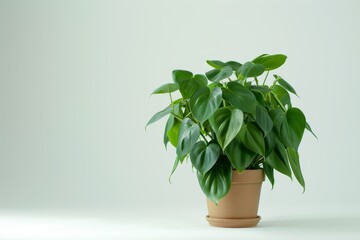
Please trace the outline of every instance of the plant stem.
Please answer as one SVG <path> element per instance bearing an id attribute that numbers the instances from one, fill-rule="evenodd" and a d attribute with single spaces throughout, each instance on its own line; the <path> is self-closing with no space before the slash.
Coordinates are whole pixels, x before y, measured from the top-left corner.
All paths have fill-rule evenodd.
<path id="1" fill-rule="evenodd" d="M 264 158 L 261 156 L 259 158 L 252 163 L 252 167 L 255 168 L 256 168 L 258 164 L 263 163 Z"/>
<path id="2" fill-rule="evenodd" d="M 286 109 L 276 95 L 272 92 L 271 93 L 274 97 L 274 98 L 279 105 L 285 113 L 287 110 Z"/>
<path id="3" fill-rule="evenodd" d="M 262 85 L 264 85 L 267 79 L 269 72 L 268 70 Z"/>
<path id="4" fill-rule="evenodd" d="M 258 81 L 257 77 L 254 77 L 256 84 L 256 85 L 260 85 L 258 83 Z"/>
<path id="5" fill-rule="evenodd" d="M 174 106 L 172 96 L 170 92 L 169 95 L 172 107 L 172 111 L 174 111 Z"/>
<path id="6" fill-rule="evenodd" d="M 200 132 L 200 134 L 207 144 L 209 143 L 205 136 L 204 137 L 203 133 Z"/>
<path id="7" fill-rule="evenodd" d="M 179 120 L 181 121 L 184 119 L 173 112 L 170 113 Z"/>

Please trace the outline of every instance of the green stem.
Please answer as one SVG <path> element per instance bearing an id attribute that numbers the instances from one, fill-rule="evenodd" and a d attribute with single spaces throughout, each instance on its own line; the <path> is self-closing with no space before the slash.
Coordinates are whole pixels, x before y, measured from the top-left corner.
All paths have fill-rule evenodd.
<path id="1" fill-rule="evenodd" d="M 173 112 L 170 113 L 179 120 L 181 121 L 184 119 Z"/>
<path id="2" fill-rule="evenodd" d="M 286 111 L 286 109 L 276 95 L 272 92 L 271 93 L 274 97 L 274 98 L 279 105 L 285 113 Z"/>
<path id="3" fill-rule="evenodd" d="M 172 111 L 174 111 L 174 106 L 172 96 L 170 92 L 169 95 L 172 107 Z"/>
<path id="4" fill-rule="evenodd" d="M 205 136 L 204 137 L 203 133 L 200 132 L 200 134 L 207 144 L 209 143 Z"/>
<path id="5" fill-rule="evenodd" d="M 264 85 L 267 79 L 269 72 L 268 70 L 262 85 Z"/>
<path id="6" fill-rule="evenodd" d="M 263 163 L 264 158 L 262 157 L 264 156 L 260 156 L 259 158 L 252 163 L 252 167 L 255 168 L 256 168 L 258 164 Z"/>
<path id="7" fill-rule="evenodd" d="M 256 84 L 256 85 L 260 85 L 258 83 L 258 81 L 257 77 L 254 77 Z"/>

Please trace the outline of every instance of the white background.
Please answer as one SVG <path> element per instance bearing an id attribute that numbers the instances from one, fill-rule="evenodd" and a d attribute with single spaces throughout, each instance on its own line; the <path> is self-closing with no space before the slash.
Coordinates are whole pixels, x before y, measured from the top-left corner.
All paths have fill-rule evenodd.
<path id="1" fill-rule="evenodd" d="M 248 61 L 263 53 L 282 53 L 288 56 L 287 64 L 275 71 L 294 86 L 301 98 L 293 97 L 294 105 L 301 108 L 318 136 L 318 141 L 306 132 L 300 150 L 301 162 L 307 187 L 304 195 L 298 183 L 277 173 L 274 191 L 265 181 L 261 198 L 260 215 L 270 213 L 262 222 L 274 219 L 293 219 L 295 212 L 314 213 L 313 209 L 320 209 L 328 215 L 335 209 L 357 209 L 360 203 L 360 192 L 357 185 L 360 160 L 358 156 L 359 142 L 359 105 L 360 5 L 358 1 L 125 1 L 0 1 L 0 211 L 4 212 L 0 221 L 18 230 L 22 225 L 13 225 L 7 219 L 14 211 L 21 220 L 23 213 L 62 209 L 78 211 L 99 209 L 119 213 L 126 212 L 138 216 L 145 225 L 152 221 L 141 214 L 161 208 L 164 221 L 179 221 L 180 225 L 189 220 L 188 213 L 196 224 L 206 224 L 203 218 L 206 214 L 205 200 L 189 163 L 181 165 L 169 185 L 168 178 L 176 154 L 171 147 L 166 151 L 162 143 L 164 120 L 144 129 L 147 120 L 156 112 L 169 104 L 167 96 L 150 96 L 151 91 L 160 85 L 171 81 L 171 70 L 186 69 L 196 73 L 205 73 L 209 68 L 204 60 L 210 59 Z M 15 237 L 9 229 L 7 237 Z"/>

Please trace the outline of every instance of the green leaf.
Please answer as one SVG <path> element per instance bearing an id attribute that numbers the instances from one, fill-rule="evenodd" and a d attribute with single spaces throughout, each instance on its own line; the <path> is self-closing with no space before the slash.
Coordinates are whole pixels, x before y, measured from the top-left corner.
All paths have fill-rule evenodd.
<path id="1" fill-rule="evenodd" d="M 231 67 L 233 71 L 237 71 L 237 69 L 239 69 L 242 65 L 242 64 L 235 61 L 229 61 L 225 63 L 225 66 L 229 66 Z"/>
<path id="2" fill-rule="evenodd" d="M 218 159 L 220 155 L 221 150 L 218 144 L 214 143 L 210 143 L 208 146 L 204 141 L 200 141 L 195 144 L 190 153 L 190 158 L 192 163 L 197 170 L 202 174 L 203 174 L 210 170 L 214 165 Z"/>
<path id="3" fill-rule="evenodd" d="M 271 94 L 266 95 L 266 99 L 271 106 L 272 109 L 280 108 L 284 110 L 285 111 L 286 109 L 284 105 L 283 105 L 278 97 L 275 93 L 271 92 L 269 93 Z"/>
<path id="4" fill-rule="evenodd" d="M 192 72 L 184 70 L 174 70 L 172 73 L 173 80 L 176 84 L 180 85 L 179 84 L 181 81 L 191 79 L 193 75 Z"/>
<path id="5" fill-rule="evenodd" d="M 241 142 L 249 149 L 263 156 L 265 156 L 265 144 L 264 137 L 260 129 L 257 128 L 256 125 L 250 122 L 246 125 L 244 124 L 241 128 L 239 135 Z"/>
<path id="6" fill-rule="evenodd" d="M 181 123 L 178 119 L 174 118 L 174 122 L 171 128 L 167 131 L 167 135 L 169 140 L 172 145 L 176 148 L 178 144 L 179 132 Z"/>
<path id="7" fill-rule="evenodd" d="M 231 67 L 230 66 L 226 66 L 222 68 L 220 69 L 222 70 L 216 69 L 214 69 L 205 73 L 207 78 L 212 82 L 219 82 L 219 81 L 229 77 L 233 74 L 233 71 Z"/>
<path id="8" fill-rule="evenodd" d="M 282 104 L 284 106 L 289 105 L 287 106 L 291 107 L 291 101 L 289 93 L 282 87 L 278 85 L 274 85 L 272 89 L 272 93 L 275 94 Z"/>
<path id="9" fill-rule="evenodd" d="M 223 94 L 223 98 L 232 105 L 237 108 L 243 111 L 244 112 L 252 113 L 254 116 L 256 113 L 256 99 L 254 95 L 251 91 L 240 84 L 236 82 L 230 82 L 227 84 L 227 88 L 222 88 Z"/>
<path id="10" fill-rule="evenodd" d="M 225 152 L 231 163 L 234 168 L 239 172 L 240 172 L 248 168 L 251 163 L 253 162 L 257 154 L 254 152 L 245 147 L 238 138 L 239 137 L 235 137 L 230 144 L 226 147 Z"/>
<path id="11" fill-rule="evenodd" d="M 216 69 L 220 69 L 219 70 L 223 68 L 225 65 L 226 64 L 221 61 L 217 60 L 207 60 L 206 62 L 211 66 Z"/>
<path id="12" fill-rule="evenodd" d="M 166 149 L 167 147 L 167 145 L 169 141 L 168 133 L 171 128 L 173 127 L 174 123 L 175 120 L 173 115 L 170 115 L 167 121 L 164 132 L 163 141 Z"/>
<path id="13" fill-rule="evenodd" d="M 209 84 L 208 87 L 211 91 L 212 90 L 217 87 L 221 87 L 219 88 L 223 87 L 223 84 L 222 84 L 218 82 L 216 82 Z"/>
<path id="14" fill-rule="evenodd" d="M 279 108 L 271 110 L 269 114 L 273 122 L 273 124 L 275 128 L 277 131 L 278 135 L 280 135 L 280 131 L 281 127 L 282 124 L 285 119 L 285 113 L 280 109 Z"/>
<path id="15" fill-rule="evenodd" d="M 172 136 L 172 143 L 176 143 L 175 145 L 176 147 L 178 137 L 178 133 L 180 124 L 178 120 L 176 119 L 175 119 L 174 115 L 170 114 L 165 127 L 163 140 L 165 147 L 166 148 L 167 148 L 167 144 L 169 141 L 169 135 L 176 135 L 177 136 Z M 173 102 L 174 106 L 173 107 L 174 113 L 178 115 L 178 116 L 182 116 L 182 112 L 180 108 L 180 104 L 181 99 L 179 99 Z M 178 121 L 177 127 L 178 128 L 172 129 L 176 120 Z"/>
<path id="16" fill-rule="evenodd" d="M 204 174 L 197 172 L 198 181 L 202 190 L 209 200 L 213 201 L 217 205 L 219 200 L 225 196 L 229 191 L 232 179 L 232 168 L 230 162 L 224 159 L 220 158 L 214 166 L 208 171 Z"/>
<path id="17" fill-rule="evenodd" d="M 212 116 L 216 109 L 218 109 L 221 103 L 222 99 L 222 93 L 221 89 L 217 87 L 212 90 L 212 91 L 207 87 L 201 87 L 194 93 L 190 99 L 190 107 L 194 117 L 202 123 L 207 120 L 210 116 Z"/>
<path id="18" fill-rule="evenodd" d="M 231 67 L 233 71 L 235 71 L 240 67 L 243 65 L 235 61 L 229 61 L 225 63 L 221 61 L 217 60 L 207 60 L 206 62 L 211 66 L 216 69 L 220 70 L 224 67 L 227 66 Z"/>
<path id="19" fill-rule="evenodd" d="M 157 121 L 167 115 L 172 111 L 172 107 L 171 105 L 167 107 L 161 111 L 152 116 L 151 118 L 146 125 L 145 128 L 149 125 Z"/>
<path id="20" fill-rule="evenodd" d="M 196 90 L 200 89 L 199 88 L 207 86 L 207 82 L 208 82 L 205 76 L 200 74 L 198 74 L 192 77 L 192 78 L 180 81 L 179 82 L 179 88 L 182 95 L 184 99 L 190 98 Z"/>
<path id="21" fill-rule="evenodd" d="M 251 84 L 250 89 L 253 93 L 255 91 L 261 93 L 265 98 L 266 94 L 267 94 L 271 91 L 269 87 L 268 86 L 252 85 Z"/>
<path id="22" fill-rule="evenodd" d="M 272 190 L 274 187 L 275 180 L 274 175 L 274 170 L 270 165 L 265 162 L 264 163 L 263 165 L 264 171 L 272 186 Z"/>
<path id="23" fill-rule="evenodd" d="M 260 92 L 254 91 L 251 92 L 254 94 L 254 95 L 258 104 L 258 105 L 265 106 L 266 106 L 265 99 L 264 101 L 264 97 Z"/>
<path id="24" fill-rule="evenodd" d="M 318 139 L 318 138 L 314 132 L 312 131 L 311 127 L 308 123 L 307 121 L 306 124 L 305 128 L 310 132 L 311 132 L 313 136 L 317 139 Z"/>
<path id="25" fill-rule="evenodd" d="M 174 70 L 173 73 L 173 79 L 175 83 L 179 86 L 179 89 L 184 99 L 190 98 L 195 91 L 199 88 L 203 86 L 207 86 L 207 79 L 204 75 L 198 74 L 194 76 L 191 72 L 183 70 Z"/>
<path id="26" fill-rule="evenodd" d="M 156 89 L 151 93 L 153 94 L 157 94 L 170 93 L 178 90 L 178 85 L 174 83 L 169 83 L 165 84 Z"/>
<path id="27" fill-rule="evenodd" d="M 275 147 L 276 142 L 276 138 L 272 130 L 267 136 L 266 135 L 264 139 L 265 143 L 265 158 L 269 156 L 271 154 Z"/>
<path id="28" fill-rule="evenodd" d="M 306 124 L 306 120 L 304 115 L 299 108 L 291 108 L 289 109 L 288 109 L 285 115 L 285 118 L 282 124 L 281 123 L 280 134 L 281 138 L 286 146 L 289 146 L 297 150 L 302 138 L 305 128 Z"/>
<path id="29" fill-rule="evenodd" d="M 292 93 L 297 96 L 298 96 L 294 88 L 286 81 L 281 77 L 277 75 L 274 75 L 274 76 L 279 84 L 281 86 L 288 91 Z"/>
<path id="30" fill-rule="evenodd" d="M 225 149 L 229 143 L 233 140 L 240 130 L 241 127 L 243 122 L 243 114 L 240 110 L 236 109 L 225 108 L 221 108 L 217 110 L 216 110 L 214 114 L 209 120 L 212 127 L 216 135 L 218 141 L 223 150 L 224 149 Z"/>
<path id="31" fill-rule="evenodd" d="M 281 54 L 277 54 L 273 55 L 264 54 L 256 58 L 251 62 L 261 64 L 266 67 L 265 68 L 266 71 L 273 70 L 277 68 L 278 68 L 284 64 L 287 58 L 285 55 Z"/>
<path id="32" fill-rule="evenodd" d="M 273 123 L 267 111 L 264 107 L 260 106 L 257 106 L 256 109 L 256 120 L 255 120 L 258 125 L 262 130 L 264 132 L 264 136 L 265 136 L 271 131 L 273 127 Z"/>
<path id="33" fill-rule="evenodd" d="M 181 123 L 180 127 L 179 134 L 178 142 L 176 150 L 177 156 L 181 158 L 188 154 L 191 150 L 194 145 L 197 141 L 200 135 L 200 129 L 198 125 L 192 122 L 189 118 L 185 118 Z"/>
<path id="34" fill-rule="evenodd" d="M 170 184 L 171 182 L 171 178 L 173 174 L 177 168 L 177 167 L 179 163 L 180 159 L 177 155 L 176 157 L 173 165 L 173 167 L 168 180 L 169 180 Z"/>
<path id="35" fill-rule="evenodd" d="M 250 62 L 246 62 L 236 71 L 236 75 L 240 78 L 242 77 L 244 79 L 251 77 L 255 77 L 259 76 L 264 72 L 265 68 L 266 67 L 261 64 Z"/>
<path id="36" fill-rule="evenodd" d="M 299 160 L 299 155 L 297 151 L 295 149 L 291 148 L 287 148 L 287 151 L 291 167 L 294 174 L 296 178 L 300 184 L 303 188 L 304 192 L 305 190 L 305 182 L 302 173 Z"/>
<path id="37" fill-rule="evenodd" d="M 278 171 L 283 174 L 291 178 L 292 178 L 291 171 L 286 154 L 285 148 L 284 147 L 281 143 L 277 142 L 276 146 L 273 151 L 265 160 L 265 162 Z"/>

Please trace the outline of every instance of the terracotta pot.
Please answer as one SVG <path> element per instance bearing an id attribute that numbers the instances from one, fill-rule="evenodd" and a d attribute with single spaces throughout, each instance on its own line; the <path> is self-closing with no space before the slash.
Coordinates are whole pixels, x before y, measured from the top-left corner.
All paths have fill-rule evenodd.
<path id="1" fill-rule="evenodd" d="M 243 227 L 253 227 L 257 225 L 261 218 L 258 214 L 257 216 L 262 182 L 264 181 L 264 173 L 262 169 L 256 170 L 243 170 L 240 174 L 236 171 L 233 170 L 231 187 L 228 194 L 220 200 L 217 207 L 211 200 L 207 200 L 208 213 L 207 220 L 211 226 L 220 227 L 238 228 Z"/>

